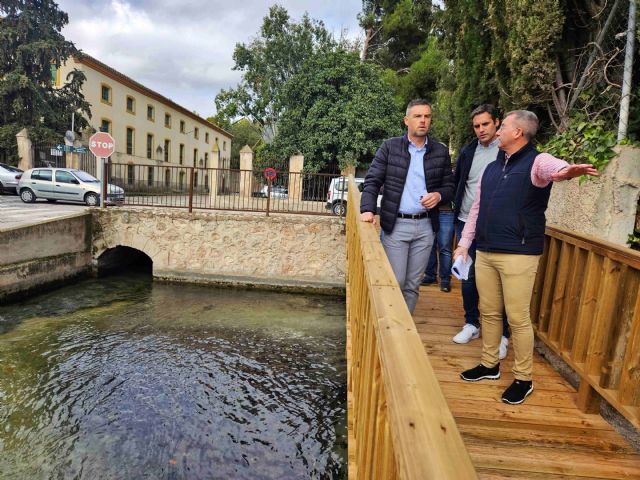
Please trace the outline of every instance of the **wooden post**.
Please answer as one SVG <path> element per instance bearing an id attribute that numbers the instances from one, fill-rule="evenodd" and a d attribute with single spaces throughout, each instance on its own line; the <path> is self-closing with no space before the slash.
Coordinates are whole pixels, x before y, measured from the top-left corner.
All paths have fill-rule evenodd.
<path id="1" fill-rule="evenodd" d="M 578 396 L 576 402 L 577 406 L 582 412 L 594 414 L 595 413 L 599 413 L 601 397 L 585 379 L 581 379 L 578 391 Z"/>

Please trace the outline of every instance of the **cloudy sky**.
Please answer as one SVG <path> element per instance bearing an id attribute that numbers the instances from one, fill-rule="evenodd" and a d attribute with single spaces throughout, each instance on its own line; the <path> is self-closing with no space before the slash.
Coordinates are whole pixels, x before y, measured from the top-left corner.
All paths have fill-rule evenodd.
<path id="1" fill-rule="evenodd" d="M 90 2 L 79 0 L 59 0 L 60 8 L 69 14 L 69 23 L 62 33 L 80 49 L 148 87 L 205 117 L 215 113 L 214 98 L 220 89 L 236 86 L 242 73 L 233 70 L 232 54 L 236 43 L 247 43 L 257 34 L 264 17 L 274 2 L 257 0 L 181 0 L 110 0 L 103 2 Z M 356 18 L 362 4 L 362 0 L 279 0 L 279 4 L 286 8 L 292 18 L 297 21 L 307 11 L 311 18 L 322 20 L 328 29 L 338 37 L 345 29 L 349 38 L 357 38 L 360 34 Z"/>

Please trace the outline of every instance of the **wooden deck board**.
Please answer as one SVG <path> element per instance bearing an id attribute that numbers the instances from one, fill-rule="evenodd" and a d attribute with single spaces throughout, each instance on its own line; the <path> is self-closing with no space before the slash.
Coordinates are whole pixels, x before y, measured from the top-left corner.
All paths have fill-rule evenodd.
<path id="1" fill-rule="evenodd" d="M 535 353 L 533 375 L 534 391 L 522 405 L 508 405 L 500 401 L 501 393 L 512 381 L 513 352 L 511 346 L 507 358 L 501 362 L 501 379 L 494 381 L 487 380 L 476 383 L 464 382 L 459 377 L 460 372 L 479 363 L 481 351 L 481 340 L 475 340 L 465 345 L 454 344 L 450 338 L 463 326 L 463 312 L 459 284 L 454 284 L 451 293 L 443 293 L 435 286 L 422 287 L 419 302 L 414 315 L 415 323 L 439 382 L 481 479 L 631 479 L 640 479 L 640 457 L 611 426 L 598 415 L 582 413 L 576 406 L 577 392 L 539 355 Z"/>

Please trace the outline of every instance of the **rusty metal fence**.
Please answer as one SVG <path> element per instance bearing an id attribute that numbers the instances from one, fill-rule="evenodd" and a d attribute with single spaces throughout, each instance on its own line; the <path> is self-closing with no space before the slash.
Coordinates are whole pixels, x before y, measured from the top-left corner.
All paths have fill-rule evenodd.
<path id="1" fill-rule="evenodd" d="M 274 180 L 266 180 L 263 171 L 213 168 L 203 168 L 180 166 L 109 163 L 107 169 L 108 183 L 119 186 L 125 190 L 125 205 L 178 208 L 218 210 L 273 213 L 344 216 L 347 206 L 346 178 L 335 174 L 317 174 L 277 171 Z"/>

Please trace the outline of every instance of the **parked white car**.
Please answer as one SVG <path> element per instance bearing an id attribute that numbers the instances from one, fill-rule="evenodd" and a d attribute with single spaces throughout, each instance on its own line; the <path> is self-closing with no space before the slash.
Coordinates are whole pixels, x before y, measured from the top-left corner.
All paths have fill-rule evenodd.
<path id="1" fill-rule="evenodd" d="M 102 187 L 100 181 L 85 171 L 65 168 L 33 168 L 23 173 L 18 184 L 18 192 L 23 202 L 28 203 L 34 203 L 39 197 L 51 202 L 59 200 L 81 202 L 85 203 L 89 206 L 97 206 L 100 202 L 100 198 Z M 123 204 L 125 196 L 124 190 L 116 185 L 107 184 L 107 204 Z"/>
<path id="2" fill-rule="evenodd" d="M 0 163 L 0 193 L 11 191 L 17 193 L 18 182 L 23 171 L 15 167 L 2 163 Z"/>
<path id="3" fill-rule="evenodd" d="M 344 216 L 346 212 L 348 196 L 348 180 L 343 177 L 339 177 L 331 180 L 331 181 L 327 195 L 327 201 L 325 205 L 326 209 L 331 210 L 334 215 Z M 362 190 L 364 183 L 364 178 L 359 177 L 354 179 L 359 190 Z M 377 209 L 379 213 L 381 203 L 382 195 L 378 195 L 377 202 Z"/>

